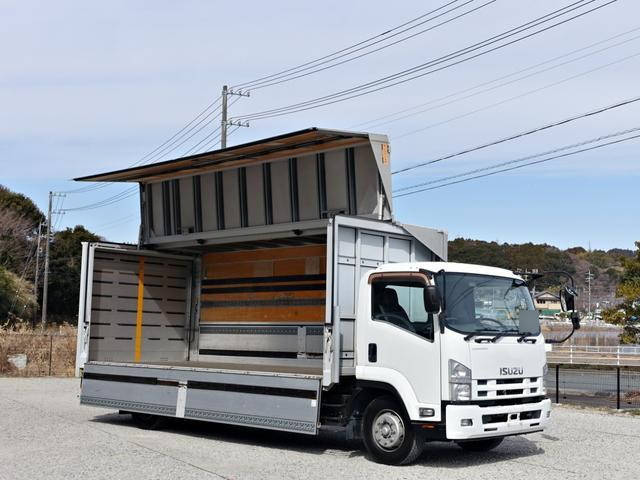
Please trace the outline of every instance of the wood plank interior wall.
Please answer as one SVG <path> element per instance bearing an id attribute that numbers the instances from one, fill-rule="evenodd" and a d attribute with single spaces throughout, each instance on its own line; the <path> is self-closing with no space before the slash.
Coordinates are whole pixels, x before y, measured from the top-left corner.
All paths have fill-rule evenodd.
<path id="1" fill-rule="evenodd" d="M 249 251 L 233 252 L 216 252 L 203 255 L 203 277 L 201 295 L 201 323 L 247 323 L 320 324 L 324 322 L 326 287 L 326 245 L 308 245 L 302 246 L 261 249 Z"/>

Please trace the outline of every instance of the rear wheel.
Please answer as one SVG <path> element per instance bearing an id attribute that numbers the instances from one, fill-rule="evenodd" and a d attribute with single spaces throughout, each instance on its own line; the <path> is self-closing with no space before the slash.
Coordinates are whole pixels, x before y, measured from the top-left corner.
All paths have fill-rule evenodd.
<path id="1" fill-rule="evenodd" d="M 363 437 L 366 448 L 376 462 L 391 465 L 398 465 L 411 463 L 421 454 L 424 447 L 424 442 L 422 436 L 418 434 L 401 406 L 391 397 L 384 397 L 375 398 L 365 409 L 363 420 Z"/>
<path id="2" fill-rule="evenodd" d="M 166 418 L 161 416 L 151 414 L 132 412 L 132 418 L 135 424 L 140 428 L 148 430 L 156 430 L 162 428 L 166 423 Z"/>
<path id="3" fill-rule="evenodd" d="M 478 452 L 484 452 L 489 451 L 499 446 L 503 442 L 504 438 L 494 438 L 478 440 L 459 442 L 456 443 L 465 451 Z"/>

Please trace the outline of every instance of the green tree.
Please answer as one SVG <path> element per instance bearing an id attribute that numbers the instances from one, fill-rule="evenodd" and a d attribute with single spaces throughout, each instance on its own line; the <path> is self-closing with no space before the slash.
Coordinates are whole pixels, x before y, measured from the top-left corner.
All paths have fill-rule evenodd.
<path id="1" fill-rule="evenodd" d="M 616 296 L 623 299 L 622 303 L 603 312 L 603 319 L 608 322 L 614 324 L 620 325 L 624 328 L 619 338 L 622 344 L 636 344 L 640 343 L 640 296 L 640 241 L 635 243 L 637 248 L 634 258 L 622 258 L 623 274 L 616 290 Z"/>
<path id="2" fill-rule="evenodd" d="M 72 229 L 68 228 L 55 234 L 51 246 L 49 295 L 48 310 L 53 316 L 57 316 L 59 320 L 75 324 L 77 320 L 76 316 L 78 307 L 81 261 L 82 248 L 80 242 L 94 242 L 99 241 L 100 237 L 90 232 L 82 226 L 77 226 Z"/>
<path id="3" fill-rule="evenodd" d="M 28 197 L 22 194 L 13 191 L 2 185 L 0 185 L 0 208 L 4 208 L 12 211 L 22 217 L 26 217 L 30 222 L 36 226 L 46 219 L 44 215 L 33 201 Z"/>
<path id="4" fill-rule="evenodd" d="M 32 200 L 21 194 L 12 191 L 0 184 L 0 265 L 24 278 L 33 279 L 32 261 L 35 255 L 35 245 L 37 241 L 36 233 L 40 222 L 44 220 L 44 216 Z"/>

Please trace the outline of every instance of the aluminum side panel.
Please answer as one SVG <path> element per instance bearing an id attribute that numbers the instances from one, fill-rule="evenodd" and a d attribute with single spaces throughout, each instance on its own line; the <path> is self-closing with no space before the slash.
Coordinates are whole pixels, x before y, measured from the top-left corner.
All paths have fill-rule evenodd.
<path id="1" fill-rule="evenodd" d="M 320 398 L 320 376 L 292 376 L 182 368 L 88 363 L 85 370 L 80 399 L 82 404 L 186 418 L 310 434 L 317 433 Z"/>

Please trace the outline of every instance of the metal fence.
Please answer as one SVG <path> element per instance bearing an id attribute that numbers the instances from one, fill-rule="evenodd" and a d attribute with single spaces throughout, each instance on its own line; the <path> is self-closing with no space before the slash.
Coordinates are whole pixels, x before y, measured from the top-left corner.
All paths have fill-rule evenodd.
<path id="1" fill-rule="evenodd" d="M 640 370 L 632 367 L 618 366 L 595 367 L 587 365 L 556 364 L 549 366 L 549 370 L 545 378 L 547 393 L 553 402 L 598 407 L 605 407 L 619 409 L 635 409 L 640 408 Z"/>
<path id="2" fill-rule="evenodd" d="M 576 346 L 572 345 L 564 346 L 555 346 L 554 344 L 552 351 L 547 353 L 547 359 L 549 363 L 566 364 L 595 365 L 632 366 L 640 366 L 640 346 Z"/>
<path id="3" fill-rule="evenodd" d="M 72 335 L 60 334 L 14 333 L 2 332 L 0 336 L 0 376 L 72 376 L 74 372 L 76 344 L 76 337 Z"/>

